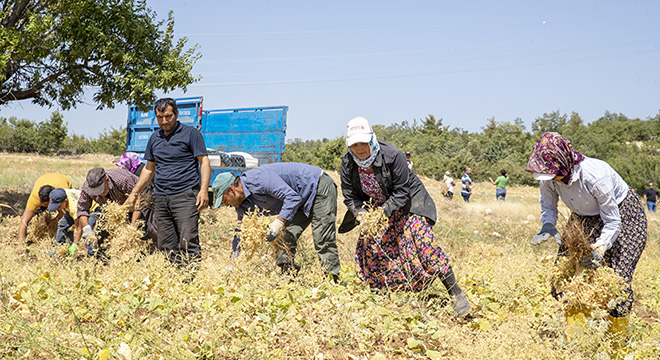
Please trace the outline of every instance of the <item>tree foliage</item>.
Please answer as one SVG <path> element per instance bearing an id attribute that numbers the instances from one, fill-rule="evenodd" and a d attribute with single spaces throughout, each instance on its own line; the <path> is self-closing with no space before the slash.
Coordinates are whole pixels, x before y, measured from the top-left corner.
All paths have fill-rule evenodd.
<path id="1" fill-rule="evenodd" d="M 191 74 L 192 67 L 200 56 L 195 46 L 186 50 L 187 37 L 175 41 L 173 35 L 174 18 L 170 11 L 167 21 L 159 21 L 143 0 L 6 0 L 1 3 L 0 16 L 0 105 L 16 100 L 30 99 L 37 104 L 47 106 L 57 105 L 66 111 L 80 103 L 84 88 L 93 86 L 95 90 L 93 97 L 99 108 L 112 107 L 120 101 L 143 105 L 151 104 L 155 99 L 154 90 L 170 91 L 180 87 L 186 90 L 187 86 L 198 79 Z"/>
<path id="2" fill-rule="evenodd" d="M 30 120 L 12 117 L 8 119 L 0 117 L 0 150 L 8 152 L 31 152 L 43 154 L 62 154 L 105 153 L 119 155 L 125 151 L 126 145 L 126 128 L 105 130 L 97 139 L 91 139 L 75 134 L 68 136 L 68 129 L 61 113 L 53 112 L 49 120 L 38 123 Z"/>
<path id="3" fill-rule="evenodd" d="M 660 131 L 660 114 L 644 120 L 628 118 L 622 114 L 606 113 L 588 125 L 577 113 L 564 114 L 556 112 L 545 113 L 533 121 L 531 132 L 526 129 L 521 119 L 499 122 L 493 118 L 487 119 L 480 133 L 470 133 L 459 128 L 450 128 L 442 125 L 442 120 L 430 115 L 421 121 L 405 121 L 387 126 L 373 125 L 374 131 L 379 139 L 393 144 L 403 151 L 411 151 L 415 172 L 420 175 L 440 179 L 448 169 L 457 177 L 461 175 L 465 167 L 473 168 L 472 180 L 483 181 L 498 175 L 501 170 L 506 170 L 511 175 L 511 183 L 534 185 L 538 183 L 524 170 L 534 144 L 543 132 L 557 131 L 573 142 L 575 149 L 585 155 L 606 161 L 638 192 L 644 191 L 648 182 L 660 183 L 660 142 L 657 135 Z M 331 140 L 319 140 L 303 141 L 298 139 L 286 145 L 285 160 L 303 162 L 329 169 L 338 169 L 339 163 L 331 160 L 346 152 L 344 137 Z"/>

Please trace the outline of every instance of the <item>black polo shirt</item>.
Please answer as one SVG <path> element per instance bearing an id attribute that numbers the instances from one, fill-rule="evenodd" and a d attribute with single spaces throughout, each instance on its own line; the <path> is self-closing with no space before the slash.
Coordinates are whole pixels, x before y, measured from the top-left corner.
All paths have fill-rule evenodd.
<path id="1" fill-rule="evenodd" d="M 155 162 L 154 195 L 170 195 L 179 193 L 192 188 L 200 184 L 199 163 L 196 156 L 207 156 L 206 146 L 200 131 L 193 127 L 177 122 L 176 128 L 166 137 L 161 129 L 152 134 L 147 144 L 144 157 L 145 160 Z"/>
<path id="2" fill-rule="evenodd" d="M 657 191 L 654 189 L 647 188 L 644 192 L 643 195 L 646 196 L 646 201 L 652 202 L 656 202 L 657 195 Z"/>

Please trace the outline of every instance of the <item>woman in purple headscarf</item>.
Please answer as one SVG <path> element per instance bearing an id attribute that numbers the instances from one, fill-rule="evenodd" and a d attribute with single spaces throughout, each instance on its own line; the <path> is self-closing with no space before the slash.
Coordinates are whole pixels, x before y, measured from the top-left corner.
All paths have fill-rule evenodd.
<path id="1" fill-rule="evenodd" d="M 593 252 L 579 260 L 584 267 L 594 268 L 604 264 L 612 268 L 626 283 L 627 298 L 610 310 L 611 332 L 622 332 L 627 325 L 627 318 L 634 300 L 631 284 L 634 270 L 647 241 L 647 219 L 639 197 L 610 165 L 603 161 L 585 156 L 575 151 L 569 140 L 554 132 L 544 133 L 534 146 L 526 168 L 540 183 L 541 220 L 543 224 L 541 232 L 532 238 L 532 244 L 538 244 L 553 236 L 560 245 L 559 252 L 563 256 L 568 250 L 562 243 L 555 226 L 557 219 L 557 205 L 559 197 L 572 212 L 568 222 L 580 221 L 589 236 Z"/>
<path id="2" fill-rule="evenodd" d="M 116 165 L 129 171 L 139 177 L 142 169 L 144 166 L 144 162 L 137 153 L 131 152 L 127 152 L 122 154 L 118 161 L 117 160 Z"/>

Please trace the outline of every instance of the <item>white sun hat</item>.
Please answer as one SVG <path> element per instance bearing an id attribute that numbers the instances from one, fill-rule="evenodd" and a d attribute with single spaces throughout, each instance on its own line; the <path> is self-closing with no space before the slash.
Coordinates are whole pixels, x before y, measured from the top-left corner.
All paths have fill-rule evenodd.
<path id="1" fill-rule="evenodd" d="M 363 117 L 355 117 L 348 122 L 346 136 L 346 143 L 348 147 L 356 143 L 367 143 L 372 139 L 373 131 L 367 119 Z"/>

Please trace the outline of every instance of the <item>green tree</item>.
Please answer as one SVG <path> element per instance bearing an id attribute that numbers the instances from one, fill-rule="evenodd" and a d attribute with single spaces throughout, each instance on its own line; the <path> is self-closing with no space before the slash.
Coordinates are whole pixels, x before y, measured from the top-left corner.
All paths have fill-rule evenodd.
<path id="1" fill-rule="evenodd" d="M 80 102 L 85 87 L 95 86 L 93 98 L 99 109 L 124 101 L 146 106 L 155 100 L 154 90 L 167 92 L 180 87 L 186 90 L 187 86 L 199 79 L 191 74 L 192 67 L 200 56 L 196 45 L 186 50 L 187 37 L 176 41 L 173 37 L 174 18 L 171 11 L 166 22 L 157 20 L 154 12 L 147 7 L 145 0 L 15 0 L 2 2 L 0 12 L 0 105 L 16 100 L 31 99 L 36 104 L 50 106 L 57 104 L 64 110 L 74 107 Z"/>
<path id="2" fill-rule="evenodd" d="M 549 114 L 545 112 L 542 117 L 536 118 L 532 124 L 532 130 L 536 136 L 540 137 L 543 133 L 548 132 L 557 132 L 561 134 L 562 130 L 566 126 L 568 122 L 568 118 L 566 114 L 560 114 L 558 110 Z"/>
<path id="3" fill-rule="evenodd" d="M 8 122 L 6 118 L 0 118 L 0 151 L 11 151 L 12 149 L 13 134 L 14 130 L 12 126 Z"/>
<path id="4" fill-rule="evenodd" d="M 11 151 L 16 152 L 36 152 L 39 139 L 38 134 L 38 127 L 34 122 L 26 119 L 18 119 L 13 117 L 9 119 L 10 124 L 13 126 L 12 147 Z"/>
<path id="5" fill-rule="evenodd" d="M 66 123 L 64 123 L 62 114 L 56 111 L 52 113 L 51 117 L 49 121 L 40 123 L 38 127 L 38 133 L 39 141 L 36 147 L 37 147 L 38 152 L 46 154 L 51 153 L 57 153 L 60 149 L 67 136 L 68 131 Z"/>
<path id="6" fill-rule="evenodd" d="M 100 135 L 99 139 L 92 141 L 93 145 L 94 152 L 101 153 L 105 153 L 115 155 L 120 155 L 124 153 L 126 148 L 126 128 L 122 127 L 118 129 L 112 128 L 110 130 L 106 130 Z"/>

